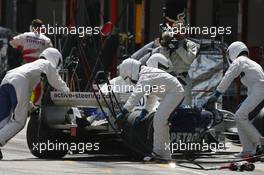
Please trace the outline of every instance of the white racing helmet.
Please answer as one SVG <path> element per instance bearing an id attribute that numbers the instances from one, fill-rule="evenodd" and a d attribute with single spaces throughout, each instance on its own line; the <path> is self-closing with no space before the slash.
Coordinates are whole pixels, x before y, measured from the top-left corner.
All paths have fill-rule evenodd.
<path id="1" fill-rule="evenodd" d="M 139 77 L 139 73 L 141 64 L 141 62 L 134 59 L 129 58 L 125 60 L 119 65 L 119 68 L 118 66 L 120 76 L 125 80 L 129 79 L 133 82 L 134 80 L 134 82 L 138 81 Z"/>
<path id="2" fill-rule="evenodd" d="M 57 49 L 53 48 L 48 48 L 46 49 L 41 53 L 39 57 L 43 57 L 47 60 L 50 61 L 50 62 L 54 68 L 59 69 L 61 68 L 62 64 L 62 56 L 61 54 Z"/>
<path id="3" fill-rule="evenodd" d="M 151 67 L 158 68 L 165 71 L 169 71 L 172 67 L 172 64 L 170 60 L 168 59 L 163 55 L 159 53 L 156 53 L 154 54 L 150 57 L 146 63 L 146 66 Z"/>
<path id="4" fill-rule="evenodd" d="M 237 42 L 234 42 L 228 47 L 226 57 L 227 55 L 227 60 L 229 64 L 229 65 L 238 57 L 240 53 L 244 52 L 248 52 L 246 53 L 249 54 L 249 51 L 247 47 L 244 43 L 240 41 L 235 41 Z"/>

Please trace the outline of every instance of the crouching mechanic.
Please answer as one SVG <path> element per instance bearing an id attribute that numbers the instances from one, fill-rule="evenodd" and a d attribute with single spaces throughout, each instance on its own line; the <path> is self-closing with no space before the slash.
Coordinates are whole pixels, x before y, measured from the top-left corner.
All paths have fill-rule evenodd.
<path id="1" fill-rule="evenodd" d="M 249 51 L 247 47 L 244 43 L 238 41 L 233 43 L 228 47 L 227 52 L 227 58 L 230 63 L 230 67 L 225 74 L 221 82 L 218 86 L 214 95 L 209 98 L 206 105 L 209 105 L 216 102 L 218 98 L 221 94 L 225 92 L 231 83 L 236 77 L 240 76 L 242 84 L 247 87 L 247 97 L 235 114 L 235 119 L 237 126 L 239 137 L 243 148 L 241 153 L 234 155 L 237 157 L 241 157 L 252 156 L 262 151 L 261 146 L 260 148 L 261 143 L 260 139 L 261 135 L 251 122 L 264 106 L 264 73 L 262 67 L 258 64 L 249 58 Z"/>
<path id="2" fill-rule="evenodd" d="M 8 71 L 1 84 L 0 89 L 0 146 L 3 146 L 22 129 L 25 125 L 28 114 L 29 104 L 29 99 L 31 92 L 36 84 L 40 81 L 42 74 L 46 74 L 48 82 L 55 88 L 66 93 L 70 91 L 66 84 L 62 79 L 59 74 L 57 70 L 62 62 L 62 56 L 58 50 L 53 48 L 49 48 L 40 53 L 40 59 L 34 62 L 25 64 L 17 68 Z M 0 149 L 1 157 L 2 160 L 2 154 Z"/>
<path id="3" fill-rule="evenodd" d="M 124 119 L 126 114 L 134 107 L 143 96 L 146 93 L 159 97 L 161 102 L 154 117 L 153 126 L 154 130 L 153 145 L 153 153 L 149 156 L 145 157 L 144 160 L 149 161 L 154 159 L 158 156 L 159 158 L 166 159 L 171 159 L 171 153 L 169 149 L 165 149 L 165 145 L 170 143 L 170 137 L 169 132 L 168 119 L 170 115 L 179 104 L 180 104 L 184 97 L 184 90 L 180 82 L 176 78 L 164 71 L 159 69 L 150 67 L 142 66 L 140 62 L 136 60 L 132 59 L 125 59 L 119 67 L 119 71 L 120 75 L 123 79 L 130 79 L 131 81 L 136 83 L 136 87 L 124 106 L 121 113 L 117 116 L 117 124 Z M 147 93 L 145 89 L 148 89 Z"/>
<path id="4" fill-rule="evenodd" d="M 167 72 L 170 72 L 172 68 L 172 64 L 170 60 L 168 59 L 163 55 L 159 53 L 154 53 L 146 62 L 146 66 L 149 67 L 157 68 L 161 70 L 163 70 Z M 136 119 L 135 124 L 137 124 L 143 121 L 148 113 L 156 109 L 159 104 L 158 100 L 159 101 L 157 96 L 153 95 L 149 94 L 151 95 L 147 95 L 146 98 L 145 108 L 143 109 L 142 110 L 140 114 Z"/>

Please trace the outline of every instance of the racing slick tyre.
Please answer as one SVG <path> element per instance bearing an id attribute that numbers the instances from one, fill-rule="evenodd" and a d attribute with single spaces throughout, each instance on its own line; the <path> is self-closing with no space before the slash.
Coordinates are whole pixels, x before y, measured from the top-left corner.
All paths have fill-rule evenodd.
<path id="1" fill-rule="evenodd" d="M 128 118 L 128 126 L 123 130 L 122 134 L 122 138 L 123 138 L 125 143 L 123 144 L 129 148 L 128 155 L 129 155 L 135 159 L 141 160 L 144 157 L 152 152 L 153 136 L 153 121 L 154 113 L 150 113 L 145 119 L 139 123 L 135 124 L 135 120 L 138 115 L 139 117 L 139 113 L 140 112 L 136 111 L 132 113 L 131 113 L 129 117 Z"/>
<path id="2" fill-rule="evenodd" d="M 41 121 L 37 114 L 36 116 L 31 116 L 27 127 L 27 144 L 29 149 L 32 154 L 33 155 L 39 158 L 44 159 L 59 159 L 63 157 L 68 153 L 67 144 L 62 138 L 67 138 L 61 134 L 63 133 L 56 133 L 48 128 L 42 125 L 41 126 Z M 57 147 L 58 144 L 65 145 L 62 147 Z"/>

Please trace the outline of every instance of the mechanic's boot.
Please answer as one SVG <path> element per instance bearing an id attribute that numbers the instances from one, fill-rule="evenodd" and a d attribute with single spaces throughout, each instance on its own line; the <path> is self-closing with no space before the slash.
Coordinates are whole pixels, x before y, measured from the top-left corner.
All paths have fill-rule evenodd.
<path id="1" fill-rule="evenodd" d="M 152 163 L 150 162 L 155 163 L 166 163 L 170 160 L 168 159 L 169 160 L 160 157 L 160 156 L 152 152 L 150 155 L 144 157 L 143 160 L 145 162 L 147 162 Z"/>
<path id="2" fill-rule="evenodd" d="M 254 156 L 255 155 L 251 153 L 253 152 L 246 152 L 242 151 L 242 152 L 235 154 L 234 153 L 234 157 L 239 158 L 246 158 Z"/>
<path id="3" fill-rule="evenodd" d="M 255 156 L 262 155 L 264 154 L 264 145 L 258 145 L 256 149 L 256 154 L 254 155 L 257 155 Z"/>
<path id="4" fill-rule="evenodd" d="M 0 160 L 4 159 L 3 158 L 3 156 L 0 148 Z"/>
<path id="5" fill-rule="evenodd" d="M 155 160 L 156 155 L 153 153 L 152 153 L 149 155 L 144 157 L 143 160 L 145 162 L 154 162 Z"/>

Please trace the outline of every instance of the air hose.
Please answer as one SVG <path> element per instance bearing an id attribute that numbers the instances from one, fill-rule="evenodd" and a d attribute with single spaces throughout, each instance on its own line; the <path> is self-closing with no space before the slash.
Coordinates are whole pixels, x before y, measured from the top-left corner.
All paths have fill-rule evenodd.
<path id="1" fill-rule="evenodd" d="M 256 168 L 255 167 L 253 163 L 260 160 L 264 155 L 259 155 L 242 159 L 231 160 L 231 159 L 219 161 L 204 161 L 192 160 L 185 157 L 185 160 L 171 159 L 167 159 L 161 158 L 156 154 L 157 156 L 153 158 L 155 159 L 162 162 L 169 162 L 174 163 L 179 166 L 182 167 L 208 171 L 211 170 L 215 170 L 228 169 L 232 171 L 252 171 Z M 130 145 L 128 141 L 119 135 L 121 131 L 116 128 L 110 121 L 109 118 L 104 111 L 94 90 L 93 88 L 93 91 L 95 95 L 100 108 L 105 116 L 111 127 L 115 133 L 125 144 L 128 148 L 143 156 L 149 156 L 146 153 Z M 217 167 L 205 167 L 200 164 L 224 164 L 226 165 L 221 165 Z M 97 85 L 99 91 L 108 107 L 110 107 L 104 95 L 101 91 L 98 84 Z M 113 91 L 111 91 L 111 93 L 108 98 L 112 98 L 112 94 L 115 98 L 115 100 L 117 104 L 119 104 L 117 100 Z M 182 165 L 185 163 L 192 164 L 196 166 L 197 167 Z M 143 144 L 144 142 L 139 136 L 138 138 Z M 114 117 L 116 120 L 116 116 L 111 111 L 111 113 Z M 244 162 L 246 161 L 248 163 L 239 164 L 237 163 Z M 113 100 L 112 100 L 110 100 L 112 106 L 113 104 Z M 121 110 L 120 106 L 119 107 Z"/>

